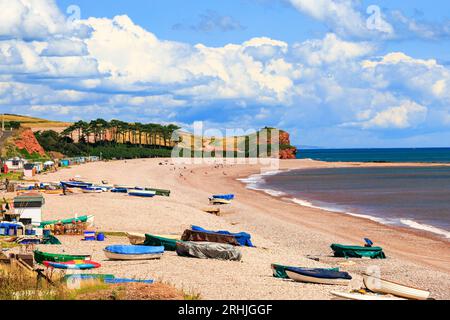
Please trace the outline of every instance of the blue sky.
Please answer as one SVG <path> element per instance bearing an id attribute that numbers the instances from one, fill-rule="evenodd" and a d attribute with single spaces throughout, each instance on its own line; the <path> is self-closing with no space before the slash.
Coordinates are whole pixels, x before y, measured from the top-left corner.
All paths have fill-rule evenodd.
<path id="1" fill-rule="evenodd" d="M 0 3 L 2 13 L 11 18 L 0 21 L 0 110 L 71 121 L 101 117 L 146 122 L 176 122 L 188 130 L 196 120 L 204 121 L 207 128 L 232 128 L 252 129 L 267 125 L 280 127 L 292 133 L 293 143 L 329 147 L 419 147 L 450 146 L 450 5 L 449 1 L 349 0 L 210 0 L 97 1 L 77 0 L 13 0 Z M 71 13 L 66 10 L 74 4 L 80 8 L 80 18 L 69 24 Z"/>

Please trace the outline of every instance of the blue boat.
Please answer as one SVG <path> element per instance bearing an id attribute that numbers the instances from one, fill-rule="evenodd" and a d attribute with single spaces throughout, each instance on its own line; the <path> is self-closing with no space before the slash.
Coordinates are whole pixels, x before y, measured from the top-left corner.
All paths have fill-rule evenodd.
<path id="1" fill-rule="evenodd" d="M 106 257 L 112 260 L 139 260 L 160 259 L 164 252 L 164 246 L 151 246 L 129 245 L 112 245 L 104 248 L 104 253 Z"/>
<path id="2" fill-rule="evenodd" d="M 234 199 L 235 197 L 235 195 L 233 194 L 226 194 L 222 195 L 213 195 L 212 198 L 217 199 L 222 199 L 230 201 Z"/>
<path id="3" fill-rule="evenodd" d="M 110 190 L 111 192 L 116 193 L 128 193 L 128 189 L 124 188 L 114 188 Z"/>
<path id="4" fill-rule="evenodd" d="M 236 233 L 232 233 L 228 231 L 224 231 L 220 230 L 221 231 L 210 231 L 202 228 L 198 226 L 192 225 L 190 230 L 204 232 L 214 234 L 227 235 L 234 236 L 239 245 L 242 246 L 254 247 L 254 246 L 251 241 L 251 235 L 245 232 Z"/>
<path id="5" fill-rule="evenodd" d="M 154 282 L 154 280 L 138 280 L 132 279 L 118 278 L 108 279 L 110 278 L 105 278 L 104 281 L 104 283 L 109 284 L 119 284 L 136 283 L 153 284 Z"/>
<path id="6" fill-rule="evenodd" d="M 298 282 L 315 283 L 319 284 L 340 285 L 348 285 L 352 277 L 346 272 L 335 271 L 327 269 L 322 269 L 318 268 L 314 269 L 303 268 L 287 267 L 285 270 L 288 277 L 293 280 Z"/>
<path id="7" fill-rule="evenodd" d="M 93 185 L 93 183 L 79 182 L 64 182 L 62 181 L 60 182 L 61 186 L 69 188 L 83 188 L 92 187 Z"/>

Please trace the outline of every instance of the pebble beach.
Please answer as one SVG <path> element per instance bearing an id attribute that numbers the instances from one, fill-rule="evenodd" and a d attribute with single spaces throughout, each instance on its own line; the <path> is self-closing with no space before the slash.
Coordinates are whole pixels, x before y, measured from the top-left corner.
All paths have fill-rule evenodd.
<path id="1" fill-rule="evenodd" d="M 193 224 L 212 230 L 225 230 L 250 233 L 255 248 L 242 247 L 242 262 L 181 258 L 174 252 L 166 252 L 161 260 L 147 261 L 108 261 L 103 254 L 103 248 L 110 244 L 129 244 L 128 238 L 120 236 L 107 236 L 104 242 L 83 242 L 80 236 L 58 236 L 63 245 L 51 246 L 38 245 L 39 250 L 56 253 L 91 254 L 93 260 L 103 265 L 92 273 L 113 274 L 118 277 L 158 280 L 193 294 L 199 294 L 202 299 L 260 299 L 327 300 L 332 299 L 331 290 L 345 291 L 350 288 L 300 283 L 272 278 L 271 263 L 308 267 L 338 267 L 354 276 L 350 287 L 357 288 L 362 286 L 362 274 L 369 267 L 379 267 L 383 278 L 430 290 L 434 299 L 450 299 L 450 246 L 448 240 L 425 232 L 380 224 L 369 220 L 302 206 L 255 190 L 250 190 L 239 180 L 261 172 L 261 165 L 208 163 L 202 164 L 175 164 L 169 159 L 139 159 L 135 160 L 90 163 L 35 177 L 41 182 L 57 182 L 79 176 L 84 180 L 96 183 L 106 181 L 110 184 L 148 186 L 171 190 L 171 197 L 137 198 L 123 194 L 105 193 L 99 194 L 45 195 L 44 220 L 71 218 L 77 215 L 95 215 L 95 230 L 105 232 L 131 232 L 169 235 L 180 235 Z M 384 260 L 353 259 L 351 265 L 344 259 L 332 257 L 331 243 L 363 245 L 362 239 L 367 236 L 383 248 L 388 258 Z M 221 215 L 217 216 L 202 211 L 208 204 L 208 196 L 220 193 L 235 193 L 236 199 L 229 205 L 221 206 Z M 308 160 L 282 160 L 280 170 L 340 166 L 345 164 L 327 163 Z M 361 164 L 347 163 L 348 166 Z"/>

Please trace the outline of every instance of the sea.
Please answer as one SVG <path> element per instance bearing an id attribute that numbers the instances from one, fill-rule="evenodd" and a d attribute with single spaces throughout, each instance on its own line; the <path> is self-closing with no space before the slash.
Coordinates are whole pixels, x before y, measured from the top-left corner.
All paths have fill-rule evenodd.
<path id="1" fill-rule="evenodd" d="M 433 163 L 433 166 L 363 167 L 307 169 L 284 171 L 275 171 L 249 177 L 241 180 L 246 183 L 248 188 L 264 191 L 273 196 L 283 198 L 301 205 L 361 217 L 385 224 L 402 226 L 427 231 L 444 238 L 450 241 L 450 167 L 443 164 L 450 164 L 450 148 L 430 148 L 426 149 L 340 149 L 300 150 L 297 157 L 301 159 L 311 159 L 332 162 L 423 163 Z"/>

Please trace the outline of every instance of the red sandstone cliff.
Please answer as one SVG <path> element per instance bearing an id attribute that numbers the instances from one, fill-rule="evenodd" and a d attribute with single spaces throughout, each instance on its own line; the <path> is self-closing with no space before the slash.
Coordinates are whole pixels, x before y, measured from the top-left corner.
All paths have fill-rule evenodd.
<path id="1" fill-rule="evenodd" d="M 44 157 L 46 153 L 35 137 L 33 131 L 30 129 L 23 129 L 19 131 L 17 136 L 14 140 L 14 145 L 20 150 L 26 150 L 30 155 L 36 153 Z"/>
<path id="2" fill-rule="evenodd" d="M 296 157 L 297 149 L 291 145 L 289 133 L 284 131 L 280 131 L 280 159 L 296 159 Z"/>

